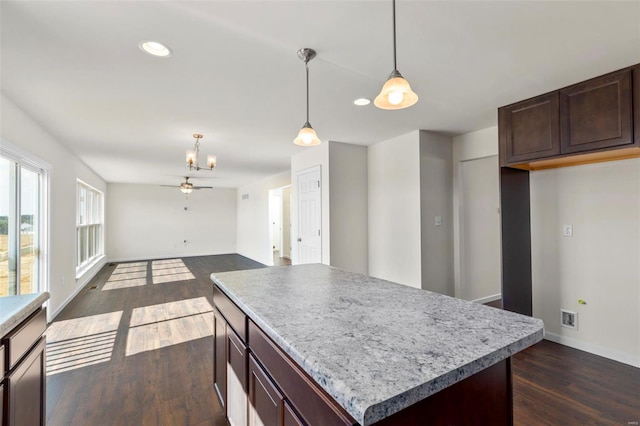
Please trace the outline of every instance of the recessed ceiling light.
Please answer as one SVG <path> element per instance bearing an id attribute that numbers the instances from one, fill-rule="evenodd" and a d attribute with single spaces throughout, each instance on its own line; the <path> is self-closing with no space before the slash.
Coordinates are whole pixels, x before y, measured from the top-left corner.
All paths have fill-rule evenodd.
<path id="1" fill-rule="evenodd" d="M 370 104 L 370 99 L 364 98 L 361 98 L 354 100 L 353 103 L 358 106 L 365 106 Z"/>
<path id="2" fill-rule="evenodd" d="M 162 57 L 167 57 L 171 55 L 171 50 L 167 47 L 159 42 L 153 41 L 143 41 L 138 45 L 144 52 L 149 54 L 153 56 Z"/>

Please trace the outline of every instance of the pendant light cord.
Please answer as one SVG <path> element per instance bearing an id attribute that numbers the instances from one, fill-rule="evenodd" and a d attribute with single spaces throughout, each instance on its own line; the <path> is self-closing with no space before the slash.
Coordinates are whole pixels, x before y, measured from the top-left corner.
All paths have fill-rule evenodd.
<path id="1" fill-rule="evenodd" d="M 394 66 L 394 70 L 397 70 L 396 51 L 396 13 L 395 0 L 393 0 L 393 14 L 392 12 L 393 20 L 393 52 Z"/>
<path id="2" fill-rule="evenodd" d="M 306 122 L 309 123 L 309 70 L 308 63 L 309 62 L 305 61 L 306 75 L 306 114 L 307 112 L 306 118 Z"/>

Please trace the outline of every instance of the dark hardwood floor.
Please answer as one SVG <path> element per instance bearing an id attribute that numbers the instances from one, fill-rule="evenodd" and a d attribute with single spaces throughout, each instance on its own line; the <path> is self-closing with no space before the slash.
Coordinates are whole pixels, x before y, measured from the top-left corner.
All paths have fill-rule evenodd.
<path id="1" fill-rule="evenodd" d="M 208 276 L 213 272 L 258 268 L 264 266 L 238 255 L 221 255 L 161 261 L 136 262 L 105 266 L 100 272 L 56 318 L 47 331 L 48 344 L 47 425 L 172 425 L 227 425 L 214 393 L 212 379 L 212 339 L 208 322 L 212 304 L 212 284 Z M 543 341 L 513 357 L 514 419 L 516 425 L 637 425 L 640 418 L 640 369 L 550 342 Z"/>
<path id="2" fill-rule="evenodd" d="M 130 342 L 134 309 L 155 306 L 153 314 L 159 315 L 157 305 L 168 304 L 168 312 L 176 307 L 170 303 L 204 297 L 212 307 L 212 283 L 209 276 L 212 272 L 258 268 L 264 266 L 238 255 L 183 258 L 184 264 L 196 279 L 183 280 L 184 267 L 155 268 L 152 262 L 134 262 L 120 265 L 136 265 L 121 270 L 127 273 L 116 273 L 116 266 L 105 266 L 100 272 L 57 317 L 49 328 L 71 324 L 95 339 L 79 343 L 73 339 L 66 339 L 73 347 L 62 349 L 57 344 L 48 343 L 48 363 L 59 354 L 80 348 L 80 354 L 62 368 L 58 365 L 48 370 L 68 370 L 47 376 L 47 424 L 51 426 L 60 425 L 172 425 L 227 425 L 213 390 L 213 349 L 212 336 L 172 344 L 171 338 L 183 340 L 179 323 L 158 339 L 165 339 L 163 347 L 127 355 L 139 342 Z M 104 318 L 97 315 L 115 313 L 122 311 L 112 347 L 93 343 L 98 339 L 104 340 Z M 95 352 L 100 352 L 103 356 L 93 365 Z M 118 284 L 119 288 L 104 290 L 106 285 Z M 160 317 L 157 323 L 164 324 L 171 321 Z M 184 313 L 178 313 L 178 318 L 184 318 Z M 91 334 L 96 328 L 101 332 Z M 75 323 L 65 322 L 77 319 Z"/>

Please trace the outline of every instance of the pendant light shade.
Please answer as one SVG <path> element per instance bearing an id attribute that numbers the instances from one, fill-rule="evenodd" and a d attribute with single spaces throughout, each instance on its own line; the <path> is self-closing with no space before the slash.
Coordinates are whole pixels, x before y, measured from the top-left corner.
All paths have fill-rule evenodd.
<path id="1" fill-rule="evenodd" d="M 321 142 L 317 135 L 315 131 L 307 121 L 299 132 L 297 137 L 294 140 L 294 144 L 302 146 L 312 146 L 319 145 Z"/>
<path id="2" fill-rule="evenodd" d="M 307 147 L 319 145 L 321 141 L 312 127 L 309 121 L 309 73 L 308 62 L 316 56 L 315 50 L 308 48 L 302 48 L 297 53 L 298 57 L 305 62 L 306 74 L 306 121 L 293 142 L 297 145 Z"/>
<path id="3" fill-rule="evenodd" d="M 397 69 L 396 50 L 396 29 L 395 6 L 395 0 L 393 0 L 393 47 L 394 69 L 386 82 L 383 86 L 381 91 L 375 99 L 374 104 L 379 108 L 389 110 L 403 109 L 414 105 L 418 100 L 418 96 L 411 88 L 408 82 L 400 73 Z"/>

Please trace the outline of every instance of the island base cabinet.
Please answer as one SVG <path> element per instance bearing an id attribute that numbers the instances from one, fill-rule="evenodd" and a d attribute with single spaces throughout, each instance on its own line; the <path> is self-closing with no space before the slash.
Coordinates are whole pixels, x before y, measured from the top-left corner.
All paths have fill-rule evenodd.
<path id="1" fill-rule="evenodd" d="M 511 367 L 511 357 L 500 362 L 465 379 L 413 405 L 374 424 L 376 426 L 414 426 L 431 424 L 436 425 L 476 425 L 513 426 Z"/>
<path id="2" fill-rule="evenodd" d="M 284 401 L 284 426 L 306 426 L 302 420 L 287 401 Z"/>
<path id="3" fill-rule="evenodd" d="M 6 426 L 45 425 L 45 379 L 46 375 L 45 358 L 45 339 L 41 338 L 37 345 L 15 370 L 8 375 L 5 382 L 7 395 L 6 417 Z"/>
<path id="4" fill-rule="evenodd" d="M 227 344 L 227 417 L 231 426 L 247 426 L 248 393 L 247 384 L 247 364 L 248 352 L 246 347 L 242 342 L 235 334 L 233 330 L 228 328 L 227 333 L 228 337 Z"/>

